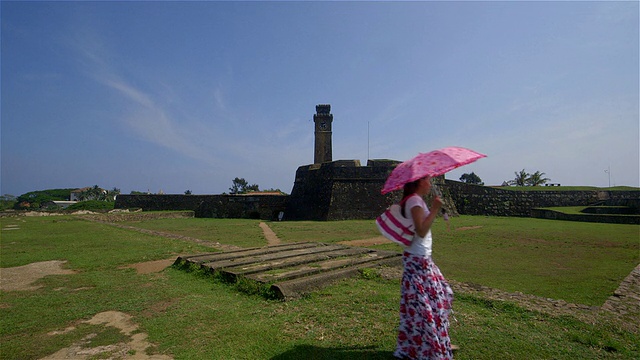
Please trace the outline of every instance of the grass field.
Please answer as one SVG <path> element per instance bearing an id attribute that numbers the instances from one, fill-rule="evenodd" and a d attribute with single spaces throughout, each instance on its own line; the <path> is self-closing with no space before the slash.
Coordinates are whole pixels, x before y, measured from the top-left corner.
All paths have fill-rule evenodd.
<path id="1" fill-rule="evenodd" d="M 81 341 L 89 334 L 95 334 L 87 346 L 106 345 L 124 341 L 129 337 L 108 326 L 81 323 L 100 312 L 117 311 L 129 314 L 153 345 L 145 351 L 180 359 L 390 359 L 395 345 L 399 295 L 399 282 L 370 275 L 347 279 L 295 301 L 279 302 L 240 292 L 233 286 L 209 277 L 170 268 L 158 273 L 140 274 L 125 265 L 212 250 L 189 242 L 164 238 L 70 217 L 0 218 L 1 232 L 0 257 L 2 269 L 41 261 L 67 260 L 66 268 L 76 271 L 74 275 L 54 275 L 38 280 L 39 290 L 0 292 L 0 359 L 40 359 Z M 449 279 L 598 307 L 611 295 L 623 278 L 640 262 L 639 226 L 630 225 L 594 224 L 520 218 L 462 217 L 453 218 L 449 231 L 441 220 L 434 227 L 434 259 Z M 452 323 L 452 341 L 461 346 L 457 359 L 640 359 L 640 334 L 624 330 L 614 319 L 603 319 L 595 325 L 570 316 L 555 316 L 527 310 L 509 302 L 490 300 L 468 294 L 458 294 L 454 306 L 457 322 Z M 129 225 L 245 247 L 267 245 L 256 220 L 168 219 L 137 222 Z M 336 222 L 269 222 L 270 226 L 283 242 L 306 241 L 338 242 L 379 236 L 370 221 L 344 221 Z M 87 358 L 102 359 L 116 356 L 107 350 Z M 128 355 L 144 358 L 140 352 L 129 350 Z M 399 251 L 393 244 L 376 247 Z M 72 326 L 75 330 L 52 335 Z"/>
<path id="2" fill-rule="evenodd" d="M 640 188 L 636 187 L 625 186 L 605 187 L 579 186 L 495 186 L 495 188 L 506 190 L 517 191 L 635 191 L 640 190 Z"/>
<path id="3" fill-rule="evenodd" d="M 587 305 L 600 305 L 610 296 L 620 283 L 639 262 L 639 227 L 635 225 L 624 225 L 554 221 L 538 219 L 470 216 L 461 216 L 452 220 L 453 226 L 448 232 L 443 221 L 434 224 L 434 259 L 446 275 L 459 281 L 481 284 L 511 292 L 515 291 Z M 267 245 L 256 222 L 247 227 L 237 226 L 247 220 L 227 220 L 221 223 L 205 219 L 190 219 L 191 226 L 185 227 L 183 220 L 176 218 L 129 224 L 149 229 L 166 231 L 199 238 L 242 246 L 262 246 Z M 370 221 L 349 221 L 327 222 L 300 221 L 296 222 L 270 222 L 270 226 L 283 242 L 305 241 L 336 242 L 369 238 L 380 236 Z M 389 250 L 399 250 L 395 244 L 374 246 Z M 232 237 L 238 240 L 230 241 Z"/>

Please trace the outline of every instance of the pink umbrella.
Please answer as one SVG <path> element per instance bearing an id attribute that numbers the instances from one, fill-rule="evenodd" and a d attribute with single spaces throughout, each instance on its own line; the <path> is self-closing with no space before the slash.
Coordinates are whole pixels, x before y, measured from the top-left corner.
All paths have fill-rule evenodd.
<path id="1" fill-rule="evenodd" d="M 442 149 L 420 154 L 409 160 L 397 165 L 388 178 L 381 192 L 385 194 L 392 191 L 400 189 L 407 183 L 417 180 L 426 176 L 438 176 L 459 167 L 473 162 L 487 156 L 468 149 L 459 147 L 447 147 Z"/>

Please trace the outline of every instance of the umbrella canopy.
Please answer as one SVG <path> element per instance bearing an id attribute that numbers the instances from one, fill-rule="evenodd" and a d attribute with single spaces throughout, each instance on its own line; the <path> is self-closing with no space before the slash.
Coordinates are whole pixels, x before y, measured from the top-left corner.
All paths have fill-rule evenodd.
<path id="1" fill-rule="evenodd" d="M 382 194 L 403 188 L 405 184 L 422 178 L 426 176 L 438 176 L 459 167 L 473 162 L 487 156 L 468 149 L 459 147 L 447 147 L 442 149 L 420 154 L 409 160 L 397 165 L 388 178 L 382 190 Z"/>

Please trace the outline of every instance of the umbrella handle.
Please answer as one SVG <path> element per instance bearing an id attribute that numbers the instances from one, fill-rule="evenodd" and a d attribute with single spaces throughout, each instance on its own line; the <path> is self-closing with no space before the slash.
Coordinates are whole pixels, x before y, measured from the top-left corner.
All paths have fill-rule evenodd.
<path id="1" fill-rule="evenodd" d="M 432 185 L 431 190 L 432 191 L 430 191 L 432 195 L 438 197 L 442 200 L 443 199 L 441 190 L 440 189 L 440 188 L 435 185 Z M 443 207 L 441 210 L 442 212 L 443 210 L 443 217 L 444 219 L 447 223 L 448 224 L 449 217 Z"/>
<path id="2" fill-rule="evenodd" d="M 441 198 L 442 198 L 442 194 L 441 191 L 437 185 L 433 184 L 432 184 L 431 188 L 431 192 L 432 194 Z"/>

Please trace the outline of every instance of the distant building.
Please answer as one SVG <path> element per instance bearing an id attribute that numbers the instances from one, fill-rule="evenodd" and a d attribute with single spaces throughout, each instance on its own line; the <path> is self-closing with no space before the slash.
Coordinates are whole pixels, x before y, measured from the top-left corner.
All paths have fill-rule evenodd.
<path id="1" fill-rule="evenodd" d="M 76 201 L 52 201 L 54 205 L 63 209 L 64 209 L 78 202 Z"/>

